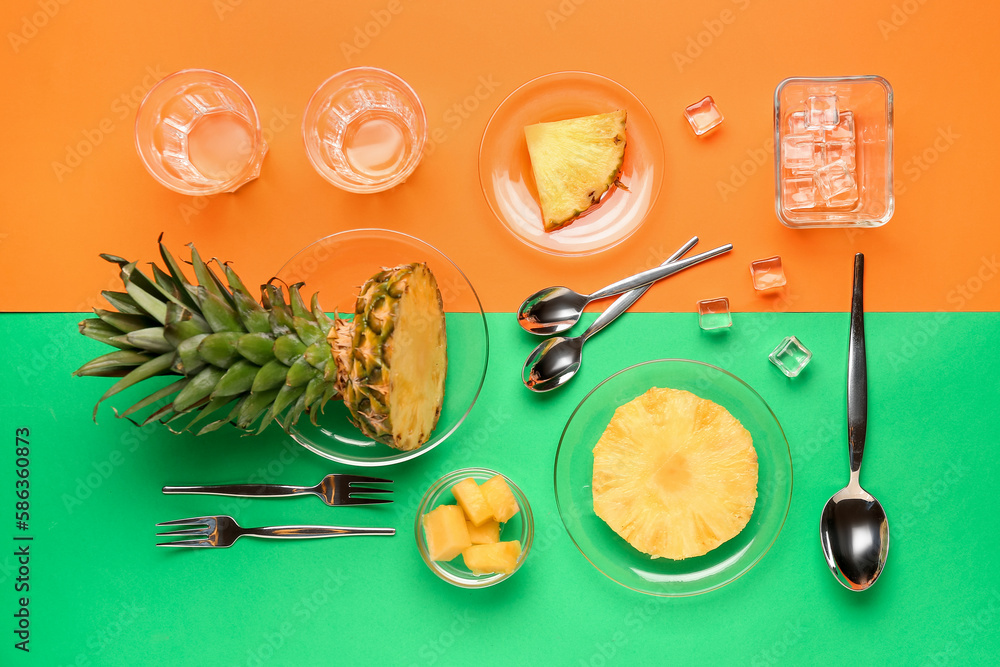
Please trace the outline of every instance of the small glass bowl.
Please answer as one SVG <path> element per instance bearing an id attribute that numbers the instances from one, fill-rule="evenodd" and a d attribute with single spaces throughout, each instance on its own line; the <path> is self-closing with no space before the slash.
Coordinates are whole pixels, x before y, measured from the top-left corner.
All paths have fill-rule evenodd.
<path id="1" fill-rule="evenodd" d="M 487 468 L 465 468 L 450 473 L 437 480 L 425 493 L 417 509 L 414 524 L 414 529 L 417 545 L 422 558 L 430 569 L 442 579 L 456 586 L 472 589 L 485 588 L 496 584 L 512 576 L 524 564 L 532 545 L 534 525 L 530 504 L 521 489 L 509 478 L 502 475 L 518 503 L 521 511 L 502 525 L 500 536 L 501 541 L 519 540 L 521 544 L 521 555 L 513 572 L 503 574 L 475 575 L 466 567 L 461 556 L 448 562 L 438 562 L 430 559 L 421 520 L 422 516 L 441 504 L 457 504 L 450 492 L 453 486 L 465 478 L 473 478 L 478 485 L 501 473 Z"/>
<path id="2" fill-rule="evenodd" d="M 487 324 L 478 295 L 463 271 L 440 251 L 417 238 L 395 231 L 379 229 L 355 229 L 331 235 L 309 245 L 285 263 L 276 276 L 286 284 L 305 283 L 303 294 L 307 301 L 315 291 L 326 313 L 354 313 L 358 287 L 384 267 L 425 261 L 437 279 L 446 316 L 448 367 L 443 408 L 437 425 L 428 442 L 413 451 L 400 451 L 366 437 L 349 421 L 347 409 L 341 400 L 329 400 L 314 426 L 306 416 L 289 429 L 289 435 L 298 443 L 323 457 L 344 464 L 363 467 L 397 464 L 424 454 L 448 438 L 462 423 L 476 401 L 484 381 L 488 362 L 489 344 Z"/>
<path id="3" fill-rule="evenodd" d="M 777 216 L 783 224 L 791 228 L 869 228 L 882 226 L 892 217 L 894 210 L 893 177 L 893 90 L 887 80 L 879 76 L 849 76 L 826 78 L 797 77 L 785 79 L 776 88 L 774 98 L 775 205 Z M 847 110 L 853 112 L 855 132 L 855 178 L 858 196 L 856 203 L 841 207 L 823 204 L 811 208 L 793 209 L 785 198 L 783 182 L 796 177 L 782 167 L 783 142 L 790 133 L 791 115 L 806 110 L 810 97 L 837 95 L 838 111 Z"/>

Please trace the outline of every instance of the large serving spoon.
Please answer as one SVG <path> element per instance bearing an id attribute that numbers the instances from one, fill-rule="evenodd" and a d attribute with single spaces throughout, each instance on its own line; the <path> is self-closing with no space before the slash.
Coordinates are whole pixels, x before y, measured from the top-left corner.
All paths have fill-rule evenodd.
<path id="1" fill-rule="evenodd" d="M 863 304 L 864 256 L 858 252 L 855 256 L 853 295 L 851 313 L 847 400 L 850 479 L 848 486 L 832 496 L 823 509 L 820 524 L 821 545 L 828 565 L 837 581 L 850 590 L 859 591 L 867 589 L 877 580 L 885 565 L 889 544 L 889 529 L 885 511 L 877 500 L 860 486 L 859 479 L 867 425 L 867 383 Z"/>
<path id="2" fill-rule="evenodd" d="M 592 301 L 629 291 L 642 286 L 647 285 L 702 262 L 728 252 L 733 248 L 731 243 L 682 260 L 671 262 L 618 281 L 589 295 L 582 295 L 568 288 L 559 286 L 542 289 L 526 299 L 521 305 L 517 314 L 518 323 L 527 331 L 537 335 L 554 335 L 570 329 L 579 319 L 586 305 Z"/>
<path id="3" fill-rule="evenodd" d="M 536 392 L 550 391 L 568 382 L 578 371 L 582 362 L 582 349 L 585 342 L 623 313 L 643 295 L 652 285 L 648 284 L 623 294 L 591 324 L 583 334 L 575 337 L 554 337 L 539 344 L 529 355 L 522 371 L 522 380 L 526 387 Z M 660 266 L 666 266 L 676 261 L 696 245 L 699 240 L 696 235 L 682 246 Z"/>

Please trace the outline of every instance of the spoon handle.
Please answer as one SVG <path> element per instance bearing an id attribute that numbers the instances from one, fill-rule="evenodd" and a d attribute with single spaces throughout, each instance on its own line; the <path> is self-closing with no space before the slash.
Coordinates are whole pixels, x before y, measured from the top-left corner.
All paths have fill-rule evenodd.
<path id="1" fill-rule="evenodd" d="M 648 270 L 616 282 L 588 296 L 587 301 L 604 298 L 632 290 L 639 287 L 650 284 L 699 263 L 730 251 L 733 247 L 731 243 L 719 247 L 680 261 L 672 262 L 667 265 Z"/>
<path id="2" fill-rule="evenodd" d="M 580 337 L 585 341 L 609 324 L 629 308 L 650 288 L 652 284 L 647 284 L 632 290 L 622 295 L 611 304 L 590 326 Z M 669 257 L 661 266 L 665 266 L 679 259 L 698 243 L 699 238 L 695 235 Z"/>
<path id="3" fill-rule="evenodd" d="M 864 267 L 864 255 L 858 252 L 855 256 L 853 295 L 852 299 L 848 367 L 847 407 L 850 468 L 853 482 L 860 471 L 866 436 L 867 418 L 867 379 L 863 297 Z"/>

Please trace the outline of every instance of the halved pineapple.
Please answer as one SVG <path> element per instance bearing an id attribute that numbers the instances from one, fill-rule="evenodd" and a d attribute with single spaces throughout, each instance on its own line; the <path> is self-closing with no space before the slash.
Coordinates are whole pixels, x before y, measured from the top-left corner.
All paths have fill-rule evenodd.
<path id="1" fill-rule="evenodd" d="M 533 125 L 524 127 L 525 136 L 541 206 L 545 231 L 552 231 L 563 227 L 600 200 L 603 195 L 618 179 L 623 163 L 626 140 L 625 130 L 627 115 L 625 109 L 609 113 Z"/>
<path id="2" fill-rule="evenodd" d="M 654 387 L 642 395 L 618 408 L 594 449 L 593 493 L 595 513 L 635 548 L 656 558 L 681 559 L 703 555 L 737 535 L 746 525 L 752 515 L 757 495 L 758 464 L 750 433 L 723 407 L 686 391 Z"/>
<path id="3" fill-rule="evenodd" d="M 330 336 L 337 365 L 338 383 L 353 421 L 368 437 L 404 451 L 416 449 L 429 440 L 442 411 L 447 367 L 446 327 L 442 299 L 435 277 L 425 263 L 414 263 L 383 270 L 361 286 L 353 319 L 339 321 Z"/>

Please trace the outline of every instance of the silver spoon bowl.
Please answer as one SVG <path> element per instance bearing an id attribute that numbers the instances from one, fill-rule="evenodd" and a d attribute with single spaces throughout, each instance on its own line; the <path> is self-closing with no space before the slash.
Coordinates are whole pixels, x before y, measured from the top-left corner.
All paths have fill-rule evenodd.
<path id="1" fill-rule="evenodd" d="M 530 354 L 522 370 L 522 380 L 526 387 L 536 392 L 550 391 L 564 384 L 574 377 L 582 363 L 582 349 L 585 342 L 623 313 L 645 293 L 652 285 L 648 284 L 628 292 L 620 297 L 592 323 L 584 333 L 575 337 L 554 337 L 539 344 Z M 696 235 L 682 246 L 660 266 L 666 266 L 676 261 L 696 245 L 699 239 Z"/>
<path id="2" fill-rule="evenodd" d="M 820 527 L 821 546 L 828 566 L 839 583 L 850 590 L 859 591 L 869 588 L 880 576 L 886 562 L 889 545 L 889 528 L 885 511 L 877 500 L 860 486 L 860 470 L 865 442 L 867 422 L 867 380 L 863 301 L 864 257 L 859 252 L 855 257 L 848 368 L 848 433 L 850 468 L 850 480 L 848 486 L 835 494 L 828 500 L 821 514 Z"/>

